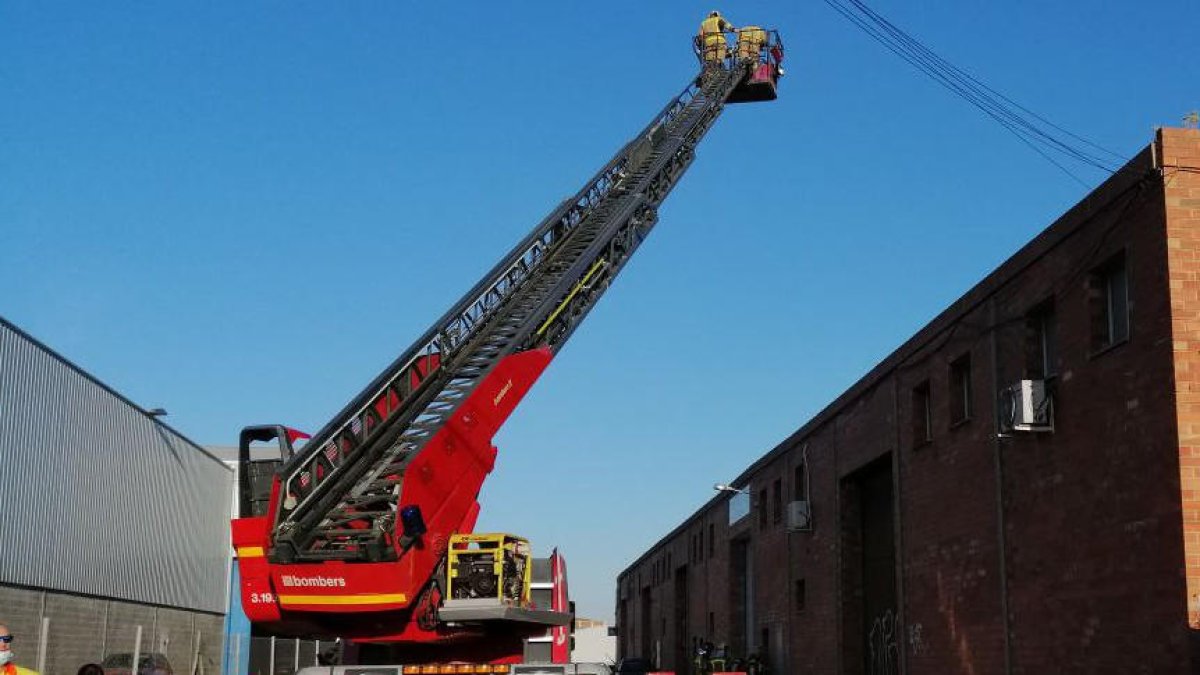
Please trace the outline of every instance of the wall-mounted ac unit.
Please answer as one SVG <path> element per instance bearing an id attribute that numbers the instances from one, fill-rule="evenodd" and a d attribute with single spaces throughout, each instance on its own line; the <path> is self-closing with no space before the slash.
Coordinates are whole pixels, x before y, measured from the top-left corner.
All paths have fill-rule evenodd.
<path id="1" fill-rule="evenodd" d="M 1022 380 L 1006 388 L 1001 392 L 1000 426 L 1003 431 L 1050 432 L 1054 430 L 1052 397 L 1047 394 L 1044 380 Z"/>
<path id="2" fill-rule="evenodd" d="M 793 501 L 788 504 L 787 516 L 788 514 L 787 526 L 789 531 L 811 531 L 813 526 L 812 519 L 811 505 L 809 501 L 805 500 Z"/>

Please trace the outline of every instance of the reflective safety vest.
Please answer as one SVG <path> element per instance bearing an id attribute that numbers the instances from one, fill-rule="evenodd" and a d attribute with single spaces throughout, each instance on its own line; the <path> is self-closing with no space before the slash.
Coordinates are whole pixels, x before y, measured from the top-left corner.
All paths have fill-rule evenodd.
<path id="1" fill-rule="evenodd" d="M 739 38 L 739 43 L 744 42 L 756 46 L 761 46 L 766 43 L 767 39 L 766 31 L 760 27 L 756 26 L 748 26 L 741 29 L 738 34 Z"/>
<path id="2" fill-rule="evenodd" d="M 718 16 L 714 17 L 707 17 L 701 22 L 699 34 L 707 40 L 716 37 L 723 39 L 723 31 L 731 27 L 731 26 L 723 17 Z"/>
<path id="3" fill-rule="evenodd" d="M 11 662 L 0 668 L 0 672 L 3 675 L 38 675 L 37 671 L 19 666 Z"/>
<path id="4" fill-rule="evenodd" d="M 767 43 L 767 32 L 758 26 L 746 26 L 738 31 L 737 51 L 739 59 L 758 59 L 762 47 Z"/>

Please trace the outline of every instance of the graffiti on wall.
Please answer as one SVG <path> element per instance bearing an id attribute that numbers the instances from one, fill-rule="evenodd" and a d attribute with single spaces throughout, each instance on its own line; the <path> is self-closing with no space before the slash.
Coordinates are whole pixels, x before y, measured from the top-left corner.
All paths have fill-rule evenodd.
<path id="1" fill-rule="evenodd" d="M 923 624 L 917 623 L 908 627 L 907 631 L 908 635 L 909 653 L 914 656 L 919 656 L 924 655 L 927 651 L 926 645 L 923 639 Z"/>
<path id="2" fill-rule="evenodd" d="M 897 624 L 894 612 L 889 609 L 874 618 L 868 635 L 869 663 L 869 675 L 899 675 L 899 653 L 897 639 Z"/>

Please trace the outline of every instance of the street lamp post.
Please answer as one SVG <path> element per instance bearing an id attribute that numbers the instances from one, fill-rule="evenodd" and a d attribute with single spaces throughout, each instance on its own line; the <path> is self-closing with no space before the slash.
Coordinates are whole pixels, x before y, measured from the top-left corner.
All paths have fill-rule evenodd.
<path id="1" fill-rule="evenodd" d="M 754 593 L 749 585 L 755 570 L 750 568 L 749 549 L 742 549 L 744 576 L 742 580 L 742 592 L 745 598 L 746 608 L 745 613 L 742 618 L 743 624 L 742 628 L 745 633 L 745 641 L 744 648 L 747 653 L 754 642 L 754 627 L 752 627 L 754 612 Z M 749 510 L 750 490 L 746 490 L 722 483 L 713 485 L 713 489 L 719 492 L 731 492 L 735 495 L 744 495 L 748 503 L 745 508 Z M 733 563 L 731 559 L 729 568 L 732 569 Z M 749 547 L 749 542 L 744 545 Z"/>

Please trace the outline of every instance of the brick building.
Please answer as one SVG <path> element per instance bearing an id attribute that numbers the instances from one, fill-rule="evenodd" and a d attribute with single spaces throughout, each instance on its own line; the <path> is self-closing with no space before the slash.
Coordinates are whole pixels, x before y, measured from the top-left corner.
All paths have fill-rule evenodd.
<path id="1" fill-rule="evenodd" d="M 962 297 L 794 434 L 751 465 L 732 485 L 741 493 L 720 493 L 620 573 L 616 600 L 620 655 L 655 658 L 663 669 L 687 673 L 696 640 L 727 644 L 734 654 L 760 653 L 777 673 L 971 673 L 1191 673 L 1192 640 L 1200 629 L 1200 130 L 1163 129 L 1148 148 Z"/>

